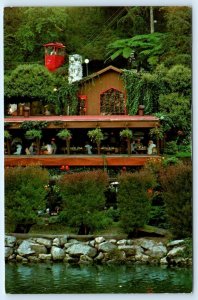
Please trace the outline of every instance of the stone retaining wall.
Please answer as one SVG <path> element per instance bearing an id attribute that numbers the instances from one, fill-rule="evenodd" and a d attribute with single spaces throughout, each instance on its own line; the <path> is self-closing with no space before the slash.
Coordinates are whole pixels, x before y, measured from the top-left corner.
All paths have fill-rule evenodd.
<path id="1" fill-rule="evenodd" d="M 66 263 L 75 263 L 82 264 L 99 263 L 103 264 L 106 263 L 131 263 L 171 265 L 192 265 L 192 259 L 185 256 L 185 244 L 184 240 L 176 240 L 166 244 L 143 238 L 135 239 L 124 239 L 120 240 L 112 239 L 107 240 L 103 237 L 97 237 L 85 242 L 74 239 L 72 239 L 65 235 L 60 237 L 52 238 L 30 238 L 23 240 L 18 239 L 13 236 L 5 236 L 5 261 L 28 262 L 44 262 L 51 261 L 53 262 L 62 261 Z"/>

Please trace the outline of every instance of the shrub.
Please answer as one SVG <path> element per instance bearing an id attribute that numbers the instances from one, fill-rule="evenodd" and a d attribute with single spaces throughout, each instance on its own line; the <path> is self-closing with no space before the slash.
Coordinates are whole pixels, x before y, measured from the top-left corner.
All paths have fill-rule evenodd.
<path id="1" fill-rule="evenodd" d="M 62 218 L 66 221 L 69 226 L 73 226 L 79 229 L 80 232 L 86 234 L 92 229 L 97 227 L 98 212 L 103 210 L 105 205 L 105 199 L 104 192 L 108 183 L 108 177 L 106 173 L 102 171 L 88 171 L 86 172 L 77 173 L 71 174 L 64 174 L 61 178 L 57 183 L 60 189 L 60 193 L 62 197 L 63 201 L 63 207 Z"/>
<path id="2" fill-rule="evenodd" d="M 48 170 L 35 166 L 26 167 L 6 168 L 5 173 L 5 206 L 6 218 L 7 222 L 15 225 L 15 231 L 23 231 L 27 232 L 30 228 L 32 224 L 36 223 L 38 216 L 38 211 L 46 208 L 45 198 L 47 193 L 45 186 L 48 184 L 49 178 Z"/>
<path id="3" fill-rule="evenodd" d="M 173 155 L 177 153 L 178 151 L 178 147 L 176 141 L 169 141 L 171 142 L 167 142 L 165 146 L 164 151 L 165 154 L 169 154 Z"/>
<path id="4" fill-rule="evenodd" d="M 173 234 L 176 238 L 184 237 L 188 237 L 192 235 L 192 168 L 191 164 L 185 164 L 181 163 L 173 166 L 168 166 L 165 170 L 161 172 L 160 177 L 160 181 L 162 189 L 162 194 L 165 204 L 167 219 Z"/>
<path id="5" fill-rule="evenodd" d="M 146 224 L 148 220 L 150 212 L 150 208 L 151 206 L 149 193 L 147 191 L 148 189 L 152 189 L 156 183 L 152 173 L 146 170 L 142 170 L 134 173 L 122 173 L 118 179 L 120 183 L 118 194 L 118 207 L 120 210 L 120 218 L 121 224 L 127 233 L 134 232 L 137 228 L 142 226 Z"/>

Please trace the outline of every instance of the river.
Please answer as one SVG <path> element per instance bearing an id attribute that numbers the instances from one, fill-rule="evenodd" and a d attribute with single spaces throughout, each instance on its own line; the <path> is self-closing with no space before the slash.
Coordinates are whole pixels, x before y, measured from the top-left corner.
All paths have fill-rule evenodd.
<path id="1" fill-rule="evenodd" d="M 192 268 L 171 268 L 159 266 L 139 265 L 69 265 L 62 263 L 46 264 L 23 264 L 7 263 L 6 265 L 5 274 L 6 292 L 13 294 L 62 294 L 99 293 L 190 293 L 192 290 Z"/>

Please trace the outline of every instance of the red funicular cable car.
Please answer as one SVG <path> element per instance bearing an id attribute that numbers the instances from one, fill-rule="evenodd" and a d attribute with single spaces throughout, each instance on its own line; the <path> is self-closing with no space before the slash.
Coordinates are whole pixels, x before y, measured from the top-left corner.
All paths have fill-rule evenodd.
<path id="1" fill-rule="evenodd" d="M 50 43 L 42 45 L 45 47 L 45 64 L 46 68 L 50 71 L 54 71 L 62 65 L 64 64 L 65 56 L 65 47 L 62 43 L 58 43 L 57 42 L 53 43 Z"/>

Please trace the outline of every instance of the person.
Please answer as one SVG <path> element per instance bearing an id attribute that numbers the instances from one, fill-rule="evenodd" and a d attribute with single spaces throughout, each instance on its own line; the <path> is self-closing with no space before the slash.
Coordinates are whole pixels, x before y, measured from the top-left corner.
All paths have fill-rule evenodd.
<path id="1" fill-rule="evenodd" d="M 17 148 L 15 152 L 12 154 L 20 155 L 22 150 L 22 145 L 21 144 L 17 144 L 16 147 Z"/>
<path id="2" fill-rule="evenodd" d="M 42 153 L 45 155 L 46 153 L 47 155 L 52 154 L 52 145 L 50 144 L 45 145 L 44 142 L 41 149 L 42 149 Z"/>
<path id="3" fill-rule="evenodd" d="M 57 148 L 55 141 L 55 138 L 52 138 L 51 143 L 52 153 L 50 154 L 56 154 Z"/>
<path id="4" fill-rule="evenodd" d="M 135 142 L 136 141 L 132 140 L 131 145 L 131 153 L 134 154 L 136 153 L 135 146 Z"/>
<path id="5" fill-rule="evenodd" d="M 30 145 L 29 150 L 30 155 L 35 155 L 36 153 L 35 145 L 34 142 Z"/>
<path id="6" fill-rule="evenodd" d="M 92 150 L 92 146 L 90 145 L 89 144 L 87 141 L 85 147 L 88 154 L 91 155 L 92 153 L 91 148 Z"/>
<path id="7" fill-rule="evenodd" d="M 142 142 L 141 144 L 141 139 L 137 139 L 137 142 L 135 144 L 135 149 L 137 150 L 142 148 L 143 146 Z"/>
<path id="8" fill-rule="evenodd" d="M 156 146 L 153 142 L 152 140 L 149 140 L 148 144 L 147 153 L 148 154 L 150 155 L 155 153 L 153 152 L 156 151 Z"/>

